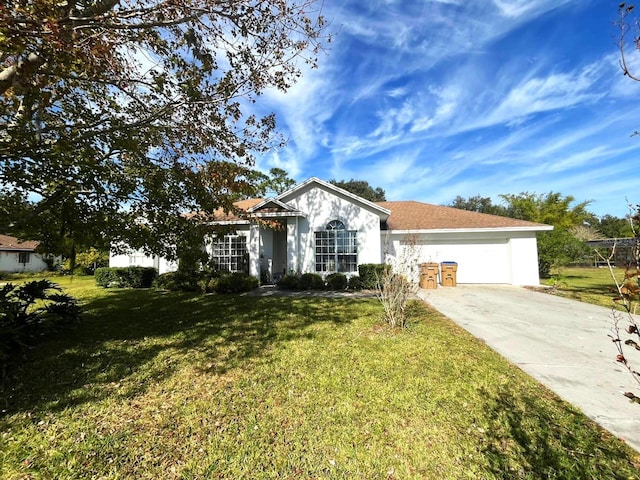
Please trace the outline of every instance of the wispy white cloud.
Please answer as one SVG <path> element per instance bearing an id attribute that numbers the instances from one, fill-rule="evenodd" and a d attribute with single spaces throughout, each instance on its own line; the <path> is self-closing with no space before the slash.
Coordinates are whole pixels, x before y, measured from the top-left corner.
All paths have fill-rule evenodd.
<path id="1" fill-rule="evenodd" d="M 329 178 L 361 178 L 386 189 L 388 198 L 410 198 L 437 203 L 450 201 L 457 195 L 493 194 L 555 190 L 589 199 L 596 184 L 589 172 L 607 179 L 598 185 L 598 208 L 607 208 L 624 185 L 616 175 L 640 181 L 627 160 L 640 152 L 640 139 L 628 137 L 640 124 L 640 118 L 633 107 L 640 93 L 640 84 L 621 76 L 615 46 L 615 33 L 603 2 L 589 1 L 578 4 L 564 0 L 483 0 L 476 2 L 450 1 L 374 0 L 367 2 L 325 0 L 325 13 L 337 35 L 316 71 L 309 71 L 288 94 L 267 93 L 265 107 L 274 110 L 290 142 L 288 148 L 260 161 L 268 166 L 281 166 L 300 179 L 313 175 Z M 640 54 L 630 59 L 640 69 Z"/>
<path id="2" fill-rule="evenodd" d="M 588 65 L 577 72 L 553 73 L 547 76 L 533 78 L 523 82 L 508 92 L 505 99 L 497 107 L 480 125 L 489 125 L 512 122 L 532 114 L 571 107 L 575 105 L 594 101 L 601 97 L 602 93 L 596 87 L 596 83 L 599 77 L 598 70 L 595 65 Z"/>
<path id="3" fill-rule="evenodd" d="M 493 3 L 497 8 L 501 15 L 511 18 L 516 18 L 528 15 L 536 14 L 538 15 L 552 9 L 559 8 L 564 4 L 568 3 L 568 0 L 563 1 L 549 0 L 541 0 L 537 1 L 525 0 L 493 0 Z"/>

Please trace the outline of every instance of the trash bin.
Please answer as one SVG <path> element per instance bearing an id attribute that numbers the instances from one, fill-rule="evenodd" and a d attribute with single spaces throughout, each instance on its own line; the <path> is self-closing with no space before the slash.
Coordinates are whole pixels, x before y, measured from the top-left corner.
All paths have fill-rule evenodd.
<path id="1" fill-rule="evenodd" d="M 441 263 L 441 285 L 444 287 L 455 287 L 457 284 L 457 269 L 458 263 L 450 261 L 446 261 Z"/>
<path id="2" fill-rule="evenodd" d="M 424 263 L 420 265 L 420 288 L 427 289 L 436 289 L 438 284 L 439 263 Z"/>

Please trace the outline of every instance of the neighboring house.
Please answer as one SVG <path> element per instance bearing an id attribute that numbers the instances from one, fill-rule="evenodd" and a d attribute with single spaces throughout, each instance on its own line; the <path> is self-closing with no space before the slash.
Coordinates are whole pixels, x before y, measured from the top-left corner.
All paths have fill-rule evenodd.
<path id="1" fill-rule="evenodd" d="M 325 275 L 338 271 L 348 275 L 357 274 L 359 264 L 389 262 L 395 257 L 402 257 L 407 248 L 414 249 L 417 263 L 453 261 L 458 263 L 457 283 L 486 283 L 524 285 L 539 285 L 536 231 L 552 230 L 552 226 L 411 201 L 385 202 L 374 203 L 314 177 L 295 186 L 274 198 L 246 200 L 236 203 L 237 207 L 247 213 L 243 218 L 221 212 L 214 212 L 214 224 L 230 226 L 236 230 L 234 234 L 208 240 L 205 249 L 220 268 L 231 271 L 247 271 L 258 278 L 262 272 L 274 280 L 288 272 L 313 272 Z M 144 265 L 159 267 L 160 273 L 177 268 L 161 259 L 146 257 L 135 252 L 131 255 L 112 255 L 110 266 Z"/>
<path id="2" fill-rule="evenodd" d="M 4 235 L 0 235 L 0 271 L 5 272 L 39 272 L 47 269 L 47 265 L 42 256 L 35 251 L 40 242 L 34 241 L 20 241 L 15 237 Z"/>
<path id="3" fill-rule="evenodd" d="M 158 256 L 148 256 L 144 253 L 140 251 L 131 251 L 127 253 L 120 254 L 116 254 L 110 251 L 109 267 L 125 267 L 132 266 L 151 267 L 156 268 L 160 274 L 177 270 L 178 264 Z"/>

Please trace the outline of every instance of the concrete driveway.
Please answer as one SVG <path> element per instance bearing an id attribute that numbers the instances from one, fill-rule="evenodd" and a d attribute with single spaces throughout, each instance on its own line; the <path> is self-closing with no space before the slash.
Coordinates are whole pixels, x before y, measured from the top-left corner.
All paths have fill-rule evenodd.
<path id="1" fill-rule="evenodd" d="M 626 390 L 636 393 L 640 390 L 628 371 L 615 362 L 617 352 L 608 335 L 612 326 L 611 310 L 522 288 L 509 286 L 461 285 L 454 287 L 418 291 L 418 296 L 478 338 L 482 339 L 492 348 L 564 399 L 580 409 L 589 417 L 640 452 L 640 404 L 631 403 L 623 394 Z M 640 365 L 640 351 L 637 358 Z"/>

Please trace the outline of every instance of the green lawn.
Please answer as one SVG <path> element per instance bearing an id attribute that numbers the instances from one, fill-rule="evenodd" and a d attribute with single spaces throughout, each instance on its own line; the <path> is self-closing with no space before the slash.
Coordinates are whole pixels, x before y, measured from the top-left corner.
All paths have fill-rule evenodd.
<path id="1" fill-rule="evenodd" d="M 571 298 L 581 301 L 610 308 L 614 305 L 613 299 L 616 292 L 616 288 L 608 268 L 563 267 L 555 270 L 551 278 L 542 282 L 542 283 L 556 287 L 553 293 L 564 297 Z M 619 283 L 623 281 L 624 275 L 624 269 L 619 268 L 615 268 L 614 273 Z"/>
<path id="2" fill-rule="evenodd" d="M 381 309 L 374 299 L 289 298 L 171 294 L 145 290 L 98 290 L 89 278 L 61 279 L 70 292 L 82 299 L 86 310 L 84 322 L 70 333 L 59 334 L 33 352 L 32 359 L 0 393 L 0 478 L 150 478 L 203 478 L 486 479 L 497 478 L 630 479 L 640 477 L 640 456 L 451 322 L 416 302 L 412 307 L 412 325 L 407 331 L 390 331 L 379 324 Z"/>

